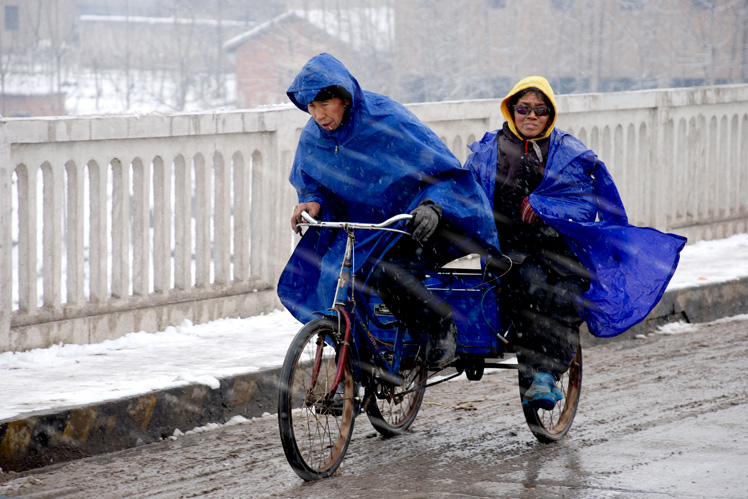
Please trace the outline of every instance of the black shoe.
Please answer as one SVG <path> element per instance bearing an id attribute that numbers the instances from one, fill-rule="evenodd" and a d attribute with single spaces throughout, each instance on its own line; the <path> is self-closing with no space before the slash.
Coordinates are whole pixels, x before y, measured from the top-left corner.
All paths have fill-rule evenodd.
<path id="1" fill-rule="evenodd" d="M 429 368 L 441 368 L 445 367 L 455 360 L 457 329 L 453 321 L 450 320 L 447 327 L 440 330 L 435 334 L 430 335 L 426 348 L 426 361 Z"/>
<path id="2" fill-rule="evenodd" d="M 337 391 L 333 397 L 328 407 L 328 413 L 336 417 L 342 416 L 344 407 L 345 399 L 344 393 Z"/>

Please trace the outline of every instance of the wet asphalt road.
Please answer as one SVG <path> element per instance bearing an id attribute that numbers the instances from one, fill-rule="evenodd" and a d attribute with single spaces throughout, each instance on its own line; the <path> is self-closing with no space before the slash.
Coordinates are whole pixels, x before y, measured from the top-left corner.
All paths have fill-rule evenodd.
<path id="1" fill-rule="evenodd" d="M 461 378 L 430 388 L 415 424 L 409 434 L 386 440 L 377 435 L 364 415 L 359 416 L 346 459 L 334 478 L 305 484 L 290 470 L 280 446 L 275 415 L 119 452 L 22 473 L 0 473 L 0 497 L 31 498 L 170 498 L 301 497 L 326 498 L 387 497 L 410 498 L 549 498 L 746 498 L 748 494 L 748 317 L 742 319 L 694 326 L 692 330 L 670 335 L 652 334 L 640 339 L 613 341 L 585 350 L 582 396 L 574 425 L 566 439 L 554 444 L 539 444 L 527 428 L 520 408 L 515 371 L 488 371 L 482 380 L 474 383 Z"/>

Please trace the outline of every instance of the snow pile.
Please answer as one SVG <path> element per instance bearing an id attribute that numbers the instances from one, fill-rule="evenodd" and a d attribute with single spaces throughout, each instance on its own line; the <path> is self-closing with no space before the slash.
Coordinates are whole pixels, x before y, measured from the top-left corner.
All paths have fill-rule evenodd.
<path id="1" fill-rule="evenodd" d="M 282 364 L 288 346 L 301 326 L 288 312 L 276 312 L 244 319 L 224 319 L 195 326 L 188 321 L 177 327 L 170 327 L 159 333 L 134 332 L 115 340 L 89 345 L 55 345 L 49 348 L 20 352 L 0 352 L 0 377 L 3 381 L 3 403 L 0 407 L 0 421 L 26 412 L 86 404 L 138 395 L 152 391 L 200 383 L 215 389 L 219 387 L 219 378 L 278 367 Z"/>

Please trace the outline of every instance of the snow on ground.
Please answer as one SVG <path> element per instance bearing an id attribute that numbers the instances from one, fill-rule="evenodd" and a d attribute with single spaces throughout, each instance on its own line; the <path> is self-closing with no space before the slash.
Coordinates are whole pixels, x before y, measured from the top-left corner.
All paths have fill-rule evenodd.
<path id="1" fill-rule="evenodd" d="M 668 289 L 679 289 L 718 282 L 728 281 L 738 277 L 748 276 L 748 234 L 739 234 L 725 239 L 709 241 L 702 241 L 686 246 L 681 254 L 681 261 Z"/>
<path id="2" fill-rule="evenodd" d="M 287 311 L 276 311 L 245 319 L 223 319 L 200 325 L 187 322 L 158 333 L 133 332 L 118 339 L 90 345 L 60 345 L 24 352 L 0 353 L 0 374 L 3 402 L 0 408 L 0 421 L 31 412 L 86 404 L 136 395 L 198 382 L 217 389 L 219 378 L 280 366 L 288 346 L 301 325 Z M 669 289 L 678 289 L 726 281 L 741 277 L 748 277 L 748 234 L 741 234 L 723 240 L 700 242 L 686 247 Z M 661 327 L 660 334 L 676 334 L 691 326 L 687 324 L 674 324 Z"/>
<path id="3" fill-rule="evenodd" d="M 288 346 L 301 325 L 286 311 L 275 312 L 245 319 L 223 319 L 200 325 L 187 322 L 158 333 L 134 332 L 117 339 L 89 345 L 66 344 L 24 352 L 8 352 L 0 354 L 0 378 L 2 382 L 3 403 L 0 407 L 0 421 L 27 412 L 129 397 L 155 390 L 200 383 L 218 389 L 218 378 L 280 366 Z"/>

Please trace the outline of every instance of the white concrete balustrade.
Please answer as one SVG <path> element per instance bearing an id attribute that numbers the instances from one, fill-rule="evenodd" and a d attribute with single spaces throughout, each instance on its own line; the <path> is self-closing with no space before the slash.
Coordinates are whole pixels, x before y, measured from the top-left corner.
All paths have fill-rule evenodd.
<path id="1" fill-rule="evenodd" d="M 23 350 L 59 343 L 89 343 L 115 338 L 132 331 L 158 331 L 187 319 L 197 323 L 224 317 L 248 316 L 279 306 L 273 287 L 296 241 L 288 223 L 296 197 L 287 180 L 299 134 L 308 116 L 292 107 L 266 110 L 166 116 L 134 116 L 0 120 L 0 351 Z M 631 222 L 685 235 L 692 241 L 720 238 L 748 230 L 748 85 L 558 96 L 558 127 L 570 131 L 597 152 L 611 170 L 626 205 Z M 436 131 L 462 162 L 468 157 L 467 145 L 503 123 L 497 100 L 413 104 L 410 108 Z"/>

